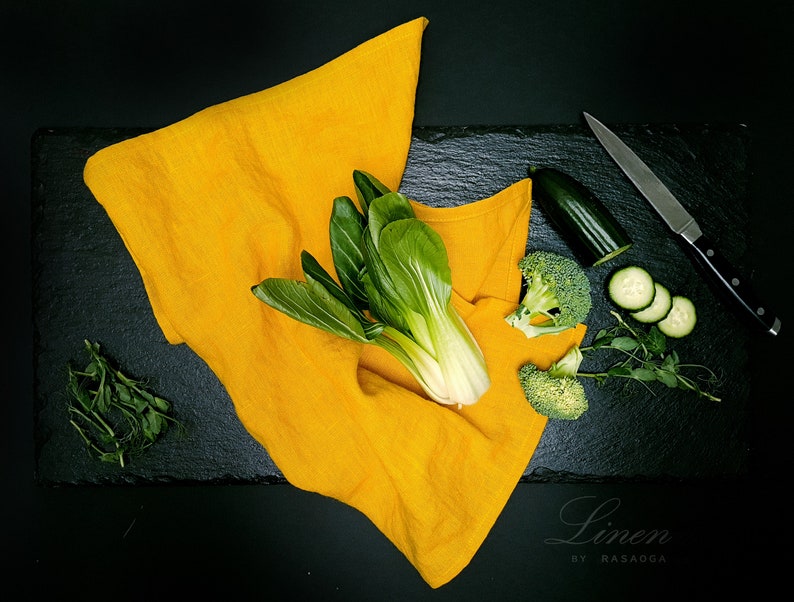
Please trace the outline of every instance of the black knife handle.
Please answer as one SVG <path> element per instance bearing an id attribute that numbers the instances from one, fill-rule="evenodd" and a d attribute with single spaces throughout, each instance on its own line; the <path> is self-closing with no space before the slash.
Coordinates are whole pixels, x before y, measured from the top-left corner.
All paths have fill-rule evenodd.
<path id="1" fill-rule="evenodd" d="M 745 280 L 717 249 L 707 237 L 701 235 L 690 244 L 697 260 L 704 268 L 724 289 L 733 300 L 764 329 L 770 334 L 775 335 L 779 332 L 781 325 L 780 319 L 756 298 L 749 286 L 749 280 Z"/>

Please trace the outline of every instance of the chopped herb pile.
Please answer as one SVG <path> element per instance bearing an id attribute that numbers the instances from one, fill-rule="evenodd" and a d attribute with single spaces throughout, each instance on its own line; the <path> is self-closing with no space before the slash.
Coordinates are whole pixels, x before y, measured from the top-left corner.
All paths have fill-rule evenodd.
<path id="1" fill-rule="evenodd" d="M 170 423 L 181 426 L 171 415 L 172 409 L 169 402 L 148 390 L 144 382 L 125 375 L 102 354 L 98 343 L 92 343 L 86 340 L 84 346 L 91 360 L 84 370 L 76 370 L 68 366 L 68 385 L 70 422 L 84 441 L 89 452 L 100 460 L 125 466 L 130 459 L 144 452 L 166 432 Z"/>

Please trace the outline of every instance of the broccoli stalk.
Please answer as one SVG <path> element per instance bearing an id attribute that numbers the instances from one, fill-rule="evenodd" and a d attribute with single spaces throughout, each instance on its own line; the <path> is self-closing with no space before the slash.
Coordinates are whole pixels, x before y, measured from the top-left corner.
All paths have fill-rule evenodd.
<path id="1" fill-rule="evenodd" d="M 529 339 L 547 334 L 556 334 L 575 327 L 586 319 L 592 306 L 590 283 L 581 266 L 572 259 L 549 251 L 534 251 L 522 258 L 518 264 L 527 287 L 526 292 L 520 304 L 505 320 L 512 326 L 522 331 Z"/>

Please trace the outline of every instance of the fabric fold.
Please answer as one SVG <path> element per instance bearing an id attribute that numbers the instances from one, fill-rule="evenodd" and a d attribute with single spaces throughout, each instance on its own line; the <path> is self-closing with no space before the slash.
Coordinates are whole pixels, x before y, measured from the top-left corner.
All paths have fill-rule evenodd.
<path id="1" fill-rule="evenodd" d="M 299 255 L 306 248 L 330 271 L 332 264 L 327 231 L 333 198 L 343 195 L 355 198 L 351 175 L 354 169 L 369 171 L 394 190 L 399 188 L 410 145 L 422 39 L 427 20 L 419 17 L 364 43 L 327 64 L 276 87 L 210 107 L 169 126 L 103 149 L 88 159 L 83 179 L 109 216 L 140 271 L 156 319 L 169 343 L 187 345 L 212 369 L 226 389 L 242 424 L 264 448 L 292 485 L 340 500 L 363 512 L 413 564 L 431 587 L 439 587 L 455 577 L 469 562 L 489 532 L 530 459 L 546 424 L 524 399 L 515 373 L 522 362 L 551 363 L 582 337 L 584 327 L 533 342 L 507 325 L 503 319 L 517 301 L 522 279 L 516 265 L 526 247 L 531 205 L 531 181 L 523 180 L 488 199 L 473 199 L 458 208 L 434 209 L 415 201 L 416 214 L 441 233 L 450 254 L 456 306 L 483 348 L 493 386 L 477 404 L 458 410 L 430 402 L 390 358 L 372 347 L 353 343 L 293 321 L 254 298 L 250 288 L 270 276 L 302 279 Z"/>

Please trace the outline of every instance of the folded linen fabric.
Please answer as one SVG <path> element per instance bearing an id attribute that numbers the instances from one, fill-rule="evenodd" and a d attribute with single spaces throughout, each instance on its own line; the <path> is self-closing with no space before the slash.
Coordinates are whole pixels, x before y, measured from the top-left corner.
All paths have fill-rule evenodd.
<path id="1" fill-rule="evenodd" d="M 212 369 L 227 390 L 240 420 L 294 486 L 340 500 L 363 512 L 409 560 L 432 588 L 451 581 L 469 562 L 489 532 L 528 463 L 547 422 L 524 399 L 515 373 L 522 362 L 549 365 L 582 337 L 584 327 L 532 342 L 502 320 L 518 300 L 521 278 L 516 265 L 526 246 L 531 202 L 531 180 L 522 180 L 488 199 L 474 199 L 460 207 L 437 209 L 415 202 L 416 214 L 436 229 L 446 243 L 452 269 L 455 305 L 482 347 L 492 379 L 491 388 L 477 404 L 460 410 L 430 402 L 395 359 L 375 347 L 350 342 L 294 321 L 257 300 L 249 289 L 269 276 L 301 279 L 299 253 L 305 248 L 332 272 L 327 226 L 334 197 L 355 196 L 351 176 L 354 169 L 369 171 L 395 191 L 399 187 L 410 145 L 423 32 L 428 21 L 419 17 L 368 41 L 324 65 L 281 85 L 207 108 L 165 128 L 104 148 L 88 159 L 83 179 L 109 216 L 137 265 L 158 323 L 170 344 L 186 344 Z"/>

